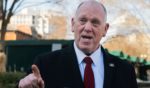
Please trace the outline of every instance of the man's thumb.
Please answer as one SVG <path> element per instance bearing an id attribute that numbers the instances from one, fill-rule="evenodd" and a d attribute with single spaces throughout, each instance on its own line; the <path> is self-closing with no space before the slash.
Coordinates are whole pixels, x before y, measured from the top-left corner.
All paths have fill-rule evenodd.
<path id="1" fill-rule="evenodd" d="M 44 81 L 40 78 L 38 81 L 38 83 L 40 88 L 44 88 L 45 84 L 44 86 Z"/>
<path id="2" fill-rule="evenodd" d="M 40 78 L 41 77 L 40 72 L 37 66 L 33 64 L 32 67 L 32 71 L 34 75 L 38 78 Z"/>

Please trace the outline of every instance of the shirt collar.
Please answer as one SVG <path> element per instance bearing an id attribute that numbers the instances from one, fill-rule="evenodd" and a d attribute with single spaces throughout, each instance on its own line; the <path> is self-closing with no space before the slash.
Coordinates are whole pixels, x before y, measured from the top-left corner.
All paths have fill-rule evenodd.
<path id="1" fill-rule="evenodd" d="M 92 58 L 94 65 L 97 65 L 95 66 L 99 65 L 99 63 L 103 62 L 103 55 L 101 49 L 101 47 L 99 47 L 96 51 L 91 54 L 90 57 Z M 81 64 L 83 60 L 87 55 L 85 55 L 76 45 L 74 41 L 74 46 L 76 54 L 78 60 L 78 64 Z"/>
<path id="2" fill-rule="evenodd" d="M 74 46 L 76 54 L 78 60 L 78 64 L 81 64 L 83 60 L 86 56 L 76 45 L 74 41 Z"/>

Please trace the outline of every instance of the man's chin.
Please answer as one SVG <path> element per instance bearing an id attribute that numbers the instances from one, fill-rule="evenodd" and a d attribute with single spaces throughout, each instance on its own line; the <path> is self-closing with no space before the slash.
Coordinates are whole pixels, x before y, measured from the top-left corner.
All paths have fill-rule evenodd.
<path id="1" fill-rule="evenodd" d="M 80 47 L 81 51 L 82 51 L 86 54 L 88 54 L 92 53 L 91 49 L 88 47 Z"/>

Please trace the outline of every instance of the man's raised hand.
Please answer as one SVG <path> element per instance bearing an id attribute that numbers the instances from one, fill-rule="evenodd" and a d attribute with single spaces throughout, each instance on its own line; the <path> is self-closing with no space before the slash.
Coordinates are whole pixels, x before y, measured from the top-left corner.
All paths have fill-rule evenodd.
<path id="1" fill-rule="evenodd" d="M 39 70 L 37 66 L 36 65 L 32 65 L 32 73 L 28 75 L 24 78 L 20 80 L 19 84 L 19 88 L 44 88 L 44 82 L 42 78 Z"/>

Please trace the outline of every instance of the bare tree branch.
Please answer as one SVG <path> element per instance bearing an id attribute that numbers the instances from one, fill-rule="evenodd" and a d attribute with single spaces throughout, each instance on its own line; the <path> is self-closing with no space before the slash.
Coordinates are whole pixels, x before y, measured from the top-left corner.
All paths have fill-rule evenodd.
<path id="1" fill-rule="evenodd" d="M 28 4 L 25 4 L 24 2 L 24 6 L 20 7 L 22 8 L 17 8 L 14 13 L 17 13 L 21 11 L 22 9 L 31 7 L 41 5 L 48 3 L 53 3 L 58 4 L 63 0 L 59 0 L 54 2 L 50 1 L 52 0 L 48 0 L 43 2 L 31 3 L 30 1 L 30 5 L 28 1 Z"/>
<path id="2" fill-rule="evenodd" d="M 25 0 L 21 0 L 19 4 L 18 2 L 18 5 L 14 8 L 13 12 L 14 12 L 21 6 L 24 1 Z"/>
<path id="3" fill-rule="evenodd" d="M 30 7 L 41 5 L 49 2 L 38 2 L 38 3 L 30 3 L 30 4 L 27 4 L 25 5 L 25 3 L 24 3 L 24 6 L 20 7 L 20 8 L 17 8 L 14 10 L 14 13 L 17 13 L 20 12 L 22 9 L 24 9 L 24 8 L 29 8 Z M 50 2 L 49 3 L 50 3 Z"/>
<path id="4" fill-rule="evenodd" d="M 4 4 L 5 3 L 4 11 L 5 10 L 7 9 L 7 4 L 8 0 L 5 0 Z"/>
<path id="5" fill-rule="evenodd" d="M 15 5 L 19 0 L 14 0 L 11 6 L 8 11 L 9 11 L 7 17 L 8 20 L 13 14 L 13 9 Z"/>
<path id="6" fill-rule="evenodd" d="M 61 4 L 59 3 L 63 1 L 64 0 L 59 0 L 55 2 L 57 3 L 55 4 Z"/>
<path id="7" fill-rule="evenodd" d="M 4 9 L 2 9 L 3 15 L 2 16 L 2 20 L 4 20 L 6 16 L 6 14 L 7 10 L 6 12 L 8 0 L 5 0 L 4 5 L 5 3 Z"/>

